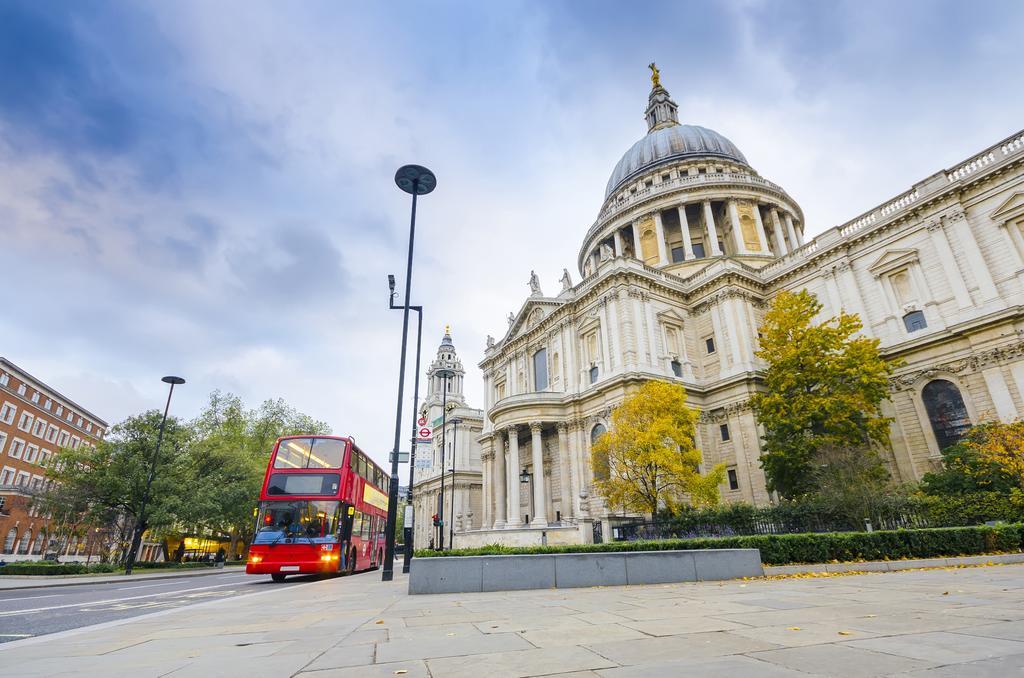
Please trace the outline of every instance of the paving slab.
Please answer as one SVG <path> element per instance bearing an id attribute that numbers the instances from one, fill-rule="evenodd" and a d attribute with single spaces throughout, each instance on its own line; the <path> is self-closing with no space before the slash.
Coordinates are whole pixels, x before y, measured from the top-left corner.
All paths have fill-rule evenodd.
<path id="1" fill-rule="evenodd" d="M 597 669 L 615 666 L 615 663 L 582 647 L 558 647 L 470 656 L 454 657 L 428 660 L 427 664 L 433 676 L 444 676 L 448 678 L 478 678 L 482 675 L 509 677 L 521 677 L 556 674 Z"/>
<path id="2" fill-rule="evenodd" d="M 884 637 L 850 642 L 850 646 L 942 664 L 963 663 L 1016 654 L 1024 654 L 1024 642 L 944 632 L 933 632 L 899 636 Z"/>
<path id="3" fill-rule="evenodd" d="M 840 643 L 810 645 L 806 647 L 797 647 L 753 653 L 751 657 L 802 672 L 837 678 L 870 678 L 936 666 L 936 662 L 932 662 L 863 649 Z"/>
<path id="4" fill-rule="evenodd" d="M 587 645 L 589 649 L 621 665 L 635 665 L 684 659 L 731 655 L 777 648 L 778 645 L 733 635 L 723 632 L 710 632 L 684 635 L 602 643 L 595 643 Z"/>
<path id="5" fill-rule="evenodd" d="M 683 659 L 679 660 L 601 670 L 597 673 L 603 678 L 648 678 L 652 676 L 698 676 L 702 678 L 808 678 L 808 674 L 742 656 L 733 656 L 706 660 Z"/>

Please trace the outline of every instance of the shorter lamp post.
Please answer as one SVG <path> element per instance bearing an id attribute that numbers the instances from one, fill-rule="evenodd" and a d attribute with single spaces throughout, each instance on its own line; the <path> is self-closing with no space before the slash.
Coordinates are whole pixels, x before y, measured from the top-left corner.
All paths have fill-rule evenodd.
<path id="1" fill-rule="evenodd" d="M 532 497 L 531 489 L 529 486 L 531 482 L 532 478 L 532 474 L 525 469 L 523 469 L 520 474 L 519 479 L 521 484 L 524 484 L 528 486 L 527 490 L 528 494 L 528 497 Z M 532 502 L 532 498 L 530 501 Z"/>
<path id="2" fill-rule="evenodd" d="M 453 543 L 454 531 L 455 503 L 455 472 L 457 448 L 457 425 L 462 422 L 456 418 L 451 421 L 453 428 L 453 439 L 451 469 L 451 505 L 449 527 L 449 549 L 455 548 Z"/>
<path id="3" fill-rule="evenodd" d="M 449 381 L 450 377 L 456 374 L 454 370 L 447 368 L 443 368 L 435 371 L 435 375 L 442 377 L 443 381 L 442 390 L 442 437 L 441 444 L 442 450 L 440 468 L 441 474 L 440 497 L 439 520 L 439 545 L 438 550 L 444 550 L 444 503 L 446 468 L 446 451 L 447 403 L 446 399 L 449 386 Z"/>
<path id="4" fill-rule="evenodd" d="M 155 451 L 151 460 L 148 476 L 141 503 L 140 510 L 133 533 L 132 541 L 126 561 L 125 570 L 126 575 L 132 574 L 133 567 L 146 525 L 146 512 L 150 497 L 151 486 L 154 479 L 171 399 L 175 385 L 181 385 L 185 383 L 184 378 L 173 376 L 164 376 L 161 381 L 170 385 L 168 396 L 158 435 Z"/>

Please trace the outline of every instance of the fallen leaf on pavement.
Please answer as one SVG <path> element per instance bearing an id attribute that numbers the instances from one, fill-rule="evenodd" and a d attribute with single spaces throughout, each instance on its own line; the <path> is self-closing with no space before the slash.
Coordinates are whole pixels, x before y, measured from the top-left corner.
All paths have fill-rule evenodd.
<path id="1" fill-rule="evenodd" d="M 379 620 L 374 623 L 376 624 L 384 624 L 384 622 L 383 620 Z"/>
<path id="2" fill-rule="evenodd" d="M 839 630 L 838 635 L 846 636 L 853 635 L 852 632 L 846 631 L 840 631 Z"/>
<path id="3" fill-rule="evenodd" d="M 408 673 L 408 670 L 404 669 L 394 670 L 394 675 L 400 675 Z"/>
<path id="4" fill-rule="evenodd" d="M 787 630 L 794 631 L 798 631 L 802 629 L 799 627 L 793 626 L 795 627 L 788 627 Z"/>

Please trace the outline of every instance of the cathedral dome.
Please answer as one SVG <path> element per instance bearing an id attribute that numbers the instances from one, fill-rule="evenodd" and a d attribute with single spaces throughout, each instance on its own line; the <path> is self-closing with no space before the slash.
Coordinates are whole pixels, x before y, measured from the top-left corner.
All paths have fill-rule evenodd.
<path id="1" fill-rule="evenodd" d="M 749 165 L 746 159 L 737 147 L 727 138 L 715 131 L 701 126 L 673 124 L 654 129 L 630 148 L 616 165 L 606 187 L 606 199 L 616 191 L 622 184 L 660 164 L 684 158 L 711 157 L 726 159 L 745 165 Z"/>

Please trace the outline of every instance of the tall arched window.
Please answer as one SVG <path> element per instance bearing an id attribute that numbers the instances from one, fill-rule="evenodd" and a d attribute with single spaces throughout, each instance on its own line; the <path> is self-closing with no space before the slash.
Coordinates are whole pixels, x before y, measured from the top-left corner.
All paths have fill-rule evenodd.
<path id="1" fill-rule="evenodd" d="M 591 446 L 593 446 L 597 441 L 607 430 L 605 426 L 599 423 L 593 427 L 590 434 Z M 608 475 L 606 471 L 608 465 L 606 462 L 603 469 L 596 466 L 594 466 L 594 477 L 599 480 L 607 479 Z"/>
<path id="2" fill-rule="evenodd" d="M 31 551 L 32 555 L 40 555 L 42 552 L 43 546 L 45 542 L 45 534 L 41 529 L 37 534 L 36 538 L 32 546 Z"/>
<path id="3" fill-rule="evenodd" d="M 17 537 L 17 528 L 11 528 L 7 534 L 4 542 L 3 549 L 3 554 L 12 554 L 14 551 L 14 544 Z"/>
<path id="4" fill-rule="evenodd" d="M 926 384 L 922 391 L 922 400 L 940 450 L 958 442 L 972 425 L 970 417 L 959 389 L 954 383 L 944 379 L 937 379 Z"/>
<path id="5" fill-rule="evenodd" d="M 28 554 L 29 549 L 32 539 L 32 534 L 30 529 L 26 529 L 22 535 L 17 547 L 17 553 L 20 555 L 24 555 Z"/>

